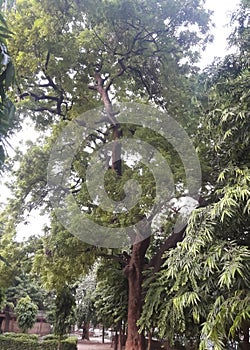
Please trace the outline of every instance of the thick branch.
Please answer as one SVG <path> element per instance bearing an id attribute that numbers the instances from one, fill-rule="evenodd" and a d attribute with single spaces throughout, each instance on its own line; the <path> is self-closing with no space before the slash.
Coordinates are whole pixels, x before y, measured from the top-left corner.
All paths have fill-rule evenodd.
<path id="1" fill-rule="evenodd" d="M 58 101 L 59 98 L 55 96 L 46 95 L 44 94 L 40 96 L 34 93 L 30 92 L 26 92 L 20 95 L 20 99 L 24 99 L 26 97 L 33 97 L 35 101 L 46 100 Z"/>
<path id="2" fill-rule="evenodd" d="M 93 90 L 95 90 L 99 93 L 101 97 L 107 114 L 107 118 L 110 123 L 114 126 L 118 125 L 118 123 L 115 117 L 114 118 L 115 114 L 113 111 L 112 104 L 110 98 L 109 99 L 107 88 L 104 87 L 104 85 L 105 79 L 102 78 L 100 74 L 101 73 L 96 73 L 95 76 L 95 85 L 89 85 L 89 88 Z"/>
<path id="3" fill-rule="evenodd" d="M 99 256 L 106 258 L 104 259 L 112 260 L 117 262 L 122 266 L 120 267 L 125 268 L 127 265 L 130 259 L 130 257 L 125 250 L 122 254 L 118 255 L 113 255 L 102 253 L 99 254 Z"/>
<path id="4" fill-rule="evenodd" d="M 154 272 L 159 272 L 160 269 L 164 260 L 162 257 L 165 251 L 176 247 L 177 243 L 182 241 L 184 238 L 185 232 L 187 228 L 188 224 L 187 224 L 179 230 L 177 231 L 173 231 L 172 233 L 162 244 L 155 255 L 152 258 L 147 267 L 152 267 L 154 268 Z M 198 195 L 195 199 L 197 200 L 199 204 L 196 208 L 197 209 L 204 207 L 205 207 L 209 204 L 207 202 L 202 196 Z"/>
<path id="5" fill-rule="evenodd" d="M 89 88 L 96 90 L 100 95 L 103 102 L 107 117 L 107 121 L 111 124 L 113 131 L 113 139 L 114 141 L 112 149 L 112 169 L 115 170 L 118 175 L 121 176 L 121 145 L 119 141 L 120 138 L 122 134 L 119 123 L 115 117 L 116 113 L 113 110 L 112 104 L 110 99 L 109 96 L 107 88 L 105 88 L 104 84 L 106 79 L 102 78 L 100 73 L 96 71 L 95 76 L 95 83 L 94 87 L 93 85 L 89 86 Z M 110 87 L 109 85 L 108 88 Z"/>
<path id="6" fill-rule="evenodd" d="M 166 251 L 172 248 L 175 248 L 178 242 L 180 242 L 183 240 L 185 231 L 186 231 L 187 225 L 185 225 L 182 229 L 177 232 L 173 232 L 160 247 L 157 252 L 153 257 L 150 262 L 149 261 L 148 268 L 153 267 L 154 271 L 155 272 L 159 272 L 163 262 L 163 258 L 162 257 L 165 251 Z"/>

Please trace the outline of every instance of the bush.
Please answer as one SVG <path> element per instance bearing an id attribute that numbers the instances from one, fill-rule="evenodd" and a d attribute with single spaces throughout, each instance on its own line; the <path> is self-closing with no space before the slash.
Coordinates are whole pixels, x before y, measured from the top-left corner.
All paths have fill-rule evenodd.
<path id="1" fill-rule="evenodd" d="M 6 336 L 2 335 L 4 336 L 0 336 L 0 349 L 3 350 L 34 350 L 36 349 L 42 350 L 40 347 L 40 349 L 37 347 L 38 343 L 37 340 L 29 339 L 26 338 L 28 337 L 16 337 Z"/>
<path id="2" fill-rule="evenodd" d="M 16 338 L 20 338 L 25 339 L 23 338 L 30 340 L 30 339 L 33 340 L 38 340 L 38 338 L 39 336 L 35 334 L 19 333 L 7 332 L 9 333 L 4 333 L 4 336 L 7 337 Z"/>
<path id="3" fill-rule="evenodd" d="M 38 345 L 41 347 L 33 349 L 36 350 L 38 349 L 41 350 L 57 350 L 58 345 L 58 341 L 56 340 L 44 340 L 43 342 Z"/>
<path id="4" fill-rule="evenodd" d="M 77 337 L 70 337 L 63 340 L 62 339 L 61 346 L 61 350 L 77 350 Z M 58 340 L 54 339 L 55 340 L 45 340 L 41 343 L 42 347 L 41 349 L 44 350 L 56 350 L 58 345 Z"/>
<path id="5" fill-rule="evenodd" d="M 62 341 L 62 350 L 77 350 L 77 341 L 78 341 L 77 337 L 70 337 L 66 338 L 66 339 Z"/>
<path id="6" fill-rule="evenodd" d="M 38 338 L 36 335 L 18 334 L 7 334 L 0 336 L 0 349 L 3 350 L 57 350 L 58 342 L 59 341 L 55 339 L 51 340 L 45 340 L 41 342 L 38 342 Z M 70 337 L 63 340 L 61 350 L 77 350 L 77 337 Z"/>
<path id="7" fill-rule="evenodd" d="M 57 336 L 53 334 L 49 334 L 42 337 L 42 339 L 43 341 L 48 340 L 58 340 L 58 336 Z"/>

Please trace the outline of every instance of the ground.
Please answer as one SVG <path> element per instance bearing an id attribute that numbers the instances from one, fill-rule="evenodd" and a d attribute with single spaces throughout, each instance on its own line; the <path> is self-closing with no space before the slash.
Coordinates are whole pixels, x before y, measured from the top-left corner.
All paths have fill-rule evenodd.
<path id="1" fill-rule="evenodd" d="M 78 350 L 96 350 L 94 349 L 101 350 L 112 350 L 111 343 L 107 343 L 103 344 L 99 342 L 89 341 L 79 341 L 78 344 Z"/>

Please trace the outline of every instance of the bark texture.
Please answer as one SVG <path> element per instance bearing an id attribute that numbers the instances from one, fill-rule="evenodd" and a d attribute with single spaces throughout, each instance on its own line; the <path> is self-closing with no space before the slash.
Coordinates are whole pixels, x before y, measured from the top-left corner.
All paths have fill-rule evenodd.
<path id="1" fill-rule="evenodd" d="M 126 350 L 145 350 L 146 344 L 144 335 L 139 333 L 137 323 L 140 317 L 142 308 L 142 282 L 143 278 L 142 273 L 144 266 L 144 262 L 145 254 L 149 246 L 150 238 L 148 238 L 143 241 L 137 243 L 133 245 L 132 250 L 131 258 L 129 263 L 124 270 L 128 280 L 129 289 L 128 306 L 128 332 L 126 344 Z"/>

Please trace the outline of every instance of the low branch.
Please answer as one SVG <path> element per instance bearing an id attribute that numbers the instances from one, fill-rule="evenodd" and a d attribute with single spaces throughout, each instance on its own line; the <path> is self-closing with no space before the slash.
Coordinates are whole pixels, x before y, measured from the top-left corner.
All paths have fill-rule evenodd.
<path id="1" fill-rule="evenodd" d="M 130 256 L 125 252 L 122 253 L 124 254 L 116 255 L 112 255 L 103 253 L 97 254 L 101 257 L 104 257 L 105 259 L 112 260 L 117 262 L 122 266 L 120 267 L 125 268 L 128 263 L 130 259 Z"/>
<path id="2" fill-rule="evenodd" d="M 46 71 L 47 71 L 50 58 L 50 50 L 48 50 L 46 57 L 45 66 L 44 64 L 45 70 Z"/>
<path id="3" fill-rule="evenodd" d="M 19 99 L 24 99 L 26 97 L 33 97 L 35 101 L 46 100 L 58 101 L 59 98 L 55 96 L 45 95 L 46 94 L 40 95 L 40 96 L 34 93 L 30 92 L 26 92 L 24 93 L 19 96 L 21 98 Z"/>
<path id="4" fill-rule="evenodd" d="M 170 249 L 175 248 L 178 242 L 180 242 L 184 239 L 186 230 L 189 224 L 185 224 L 181 229 L 177 231 L 173 231 L 169 237 L 165 240 L 157 251 L 157 253 L 153 256 L 151 260 L 148 264 L 147 267 L 149 268 L 153 268 L 154 273 L 155 272 L 159 272 L 161 267 L 164 260 L 162 257 L 164 253 Z M 197 200 L 199 204 L 196 208 L 197 209 L 204 207 L 205 207 L 209 204 L 207 202 L 202 196 L 198 195 L 195 199 Z"/>
<path id="5" fill-rule="evenodd" d="M 160 247 L 149 263 L 147 267 L 149 268 L 153 267 L 153 271 L 155 272 L 159 272 L 161 267 L 164 260 L 162 257 L 165 251 L 176 247 L 177 243 L 182 241 L 184 238 L 184 234 L 186 230 L 187 226 L 186 224 L 182 229 L 177 232 L 173 232 Z"/>

